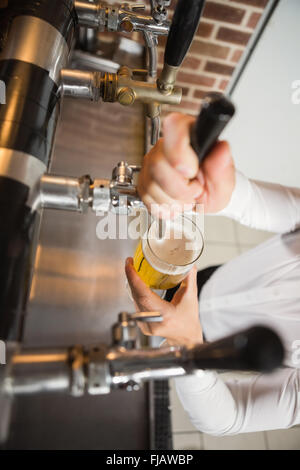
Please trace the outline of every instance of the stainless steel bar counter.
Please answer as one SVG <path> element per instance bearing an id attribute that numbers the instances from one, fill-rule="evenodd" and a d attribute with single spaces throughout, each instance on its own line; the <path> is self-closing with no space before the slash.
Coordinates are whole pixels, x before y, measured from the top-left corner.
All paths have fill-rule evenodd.
<path id="1" fill-rule="evenodd" d="M 125 258 L 133 254 L 136 242 L 124 240 L 99 240 L 96 235 L 97 225 L 100 219 L 90 212 L 84 215 L 57 211 L 44 211 L 24 337 L 24 346 L 52 347 L 73 344 L 111 343 L 111 328 L 117 319 L 118 312 L 123 310 L 134 311 L 126 289 L 124 267 Z M 6 448 L 17 449 L 144 449 L 150 448 L 148 385 L 141 390 L 130 392 L 117 390 L 108 395 L 76 398 L 63 394 L 25 396 L 15 397 L 10 435 Z M 51 173 L 70 175 L 89 173 L 109 178 L 113 167 L 123 158 L 131 164 L 140 164 L 144 151 L 144 117 L 142 107 L 136 106 L 127 110 L 120 106 L 65 99 L 54 151 Z"/>

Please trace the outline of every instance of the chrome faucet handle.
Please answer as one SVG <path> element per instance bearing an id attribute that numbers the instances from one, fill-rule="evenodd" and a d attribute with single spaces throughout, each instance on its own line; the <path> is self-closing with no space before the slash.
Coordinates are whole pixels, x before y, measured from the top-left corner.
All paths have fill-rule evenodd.
<path id="1" fill-rule="evenodd" d="M 145 322 L 149 323 L 156 322 L 162 322 L 163 320 L 163 318 L 160 312 L 138 312 L 136 313 L 131 315 L 131 320 L 133 320 L 137 322 Z"/>
<path id="2" fill-rule="evenodd" d="M 134 182 L 134 174 L 141 170 L 141 166 L 137 165 L 129 165 L 122 160 L 114 169 L 111 179 L 93 179 L 88 175 L 78 178 L 47 174 L 43 175 L 29 198 L 32 206 L 36 210 L 39 208 L 74 211 L 79 212 L 86 212 L 90 206 L 95 213 L 106 213 L 112 210 L 117 213 L 122 214 L 129 214 L 137 208 L 143 208 L 144 206 L 138 194 L 136 185 Z"/>
<path id="3" fill-rule="evenodd" d="M 151 0 L 151 13 L 154 19 L 159 23 L 166 21 L 167 17 L 167 9 L 170 5 L 171 4 L 171 0 Z"/>
<path id="4" fill-rule="evenodd" d="M 151 32 L 144 30 L 143 33 L 144 39 L 148 52 L 148 76 L 154 79 L 157 78 L 157 52 L 158 40 L 156 35 Z"/>
<path id="5" fill-rule="evenodd" d="M 122 347 L 128 350 L 133 349 L 137 349 L 139 346 L 139 335 L 138 331 L 137 322 L 159 322 L 163 321 L 163 317 L 161 316 L 159 312 L 139 312 L 132 314 L 124 311 L 119 313 L 117 322 L 112 326 L 112 341 L 113 347 Z"/>
<path id="6" fill-rule="evenodd" d="M 128 163 L 124 161 L 120 161 L 117 165 L 113 170 L 112 175 L 112 182 L 114 183 L 126 185 L 132 185 L 133 183 L 133 174 L 140 171 L 141 170 L 141 166 L 137 165 L 128 165 Z"/>
<path id="7" fill-rule="evenodd" d="M 114 211 L 120 214 L 128 214 L 133 209 L 144 206 L 139 196 L 137 191 L 137 187 L 134 183 L 133 177 L 135 173 L 141 170 L 141 167 L 137 165 L 128 165 L 126 162 L 122 161 L 113 169 L 112 179 L 110 183 L 110 194 L 111 204 Z"/>
<path id="8" fill-rule="evenodd" d="M 103 2 L 99 0 L 95 2 L 91 3 L 87 0 L 74 0 L 74 4 L 80 26 L 82 26 L 97 29 L 102 31 L 106 30 L 111 31 L 121 31 L 130 33 L 134 31 L 142 32 L 146 30 L 156 35 L 167 35 L 169 31 L 169 22 L 158 23 L 153 17 L 148 14 L 140 13 L 140 10 L 144 10 L 145 5 L 140 3 L 132 3 L 114 4 Z"/>
<path id="9" fill-rule="evenodd" d="M 133 172 L 140 172 L 142 168 L 142 166 L 140 165 L 129 165 L 129 166 Z"/>
<path id="10" fill-rule="evenodd" d="M 135 3 L 125 2 L 121 4 L 121 8 L 128 8 L 132 11 L 134 11 L 145 10 L 146 6 L 145 4 L 141 3 Z"/>

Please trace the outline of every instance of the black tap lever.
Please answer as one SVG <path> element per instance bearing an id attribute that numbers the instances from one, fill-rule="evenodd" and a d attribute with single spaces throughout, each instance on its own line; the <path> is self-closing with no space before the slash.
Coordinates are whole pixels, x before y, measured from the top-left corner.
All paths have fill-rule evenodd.
<path id="1" fill-rule="evenodd" d="M 198 27 L 205 2 L 205 0 L 178 0 L 168 37 L 165 51 L 164 66 L 162 73 L 158 81 L 158 86 L 163 93 L 169 93 L 173 88 L 175 84 L 177 72 L 185 57 L 188 51 Z"/>
<path id="2" fill-rule="evenodd" d="M 230 99 L 220 93 L 210 93 L 204 98 L 201 110 L 196 122 L 191 131 L 191 144 L 198 157 L 200 164 L 203 159 L 209 152 L 219 137 L 221 133 L 234 115 L 235 113 L 235 108 Z"/>
<path id="3" fill-rule="evenodd" d="M 168 37 L 165 52 L 165 61 L 169 66 L 178 67 L 181 65 L 188 51 L 198 27 L 205 1 L 203 0 L 178 0 L 178 2 L 174 14 L 172 23 Z"/>
<path id="4" fill-rule="evenodd" d="M 282 343 L 278 335 L 272 330 L 263 326 L 255 326 L 214 342 L 195 347 L 191 350 L 193 366 L 196 369 L 240 370 L 245 371 L 250 370 L 264 372 L 270 372 L 282 364 L 284 357 L 284 351 Z"/>

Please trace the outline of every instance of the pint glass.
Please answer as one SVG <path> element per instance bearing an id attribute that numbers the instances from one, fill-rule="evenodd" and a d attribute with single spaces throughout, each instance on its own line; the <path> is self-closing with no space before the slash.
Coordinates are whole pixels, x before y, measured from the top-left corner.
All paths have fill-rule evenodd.
<path id="1" fill-rule="evenodd" d="M 172 220 L 164 221 L 163 233 L 161 233 L 161 227 L 158 220 L 154 220 L 145 234 L 138 244 L 134 257 L 134 265 L 135 269 L 141 278 L 150 288 L 160 290 L 165 290 L 176 286 L 184 279 L 202 253 L 204 244 L 201 230 L 195 221 L 187 215 L 183 214 Z"/>

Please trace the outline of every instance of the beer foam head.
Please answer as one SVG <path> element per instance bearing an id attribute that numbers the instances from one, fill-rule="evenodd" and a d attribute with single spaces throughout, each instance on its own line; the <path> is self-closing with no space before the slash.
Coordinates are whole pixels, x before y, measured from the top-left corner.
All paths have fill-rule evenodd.
<path id="1" fill-rule="evenodd" d="M 201 231 L 197 225 L 191 219 L 186 216 L 181 215 L 172 220 L 167 220 L 160 223 L 157 219 L 151 225 L 149 229 L 147 238 L 148 244 L 153 254 L 160 260 L 166 263 L 176 266 L 184 266 L 193 263 L 201 254 L 203 247 L 203 239 Z"/>

